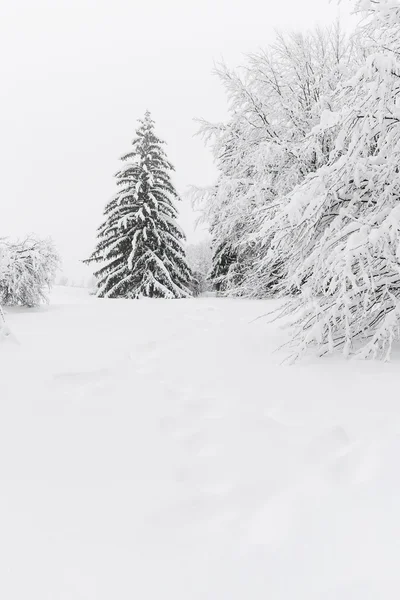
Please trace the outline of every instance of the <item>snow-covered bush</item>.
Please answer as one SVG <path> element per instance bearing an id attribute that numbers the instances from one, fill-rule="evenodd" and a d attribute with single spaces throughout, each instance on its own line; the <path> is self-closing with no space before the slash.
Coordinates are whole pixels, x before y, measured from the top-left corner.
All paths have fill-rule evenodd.
<path id="1" fill-rule="evenodd" d="M 0 304 L 7 305 L 21 305 L 32 307 L 47 301 L 47 293 L 54 282 L 60 262 L 58 254 L 51 240 L 44 240 L 31 236 L 20 242 L 13 242 L 4 239 L 0 240 Z"/>

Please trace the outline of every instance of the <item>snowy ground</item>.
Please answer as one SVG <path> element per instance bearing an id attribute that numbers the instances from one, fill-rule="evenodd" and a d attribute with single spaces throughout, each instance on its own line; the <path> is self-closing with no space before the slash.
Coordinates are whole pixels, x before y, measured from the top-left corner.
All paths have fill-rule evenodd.
<path id="1" fill-rule="evenodd" d="M 389 364 L 349 361 L 337 357 L 320 360 L 308 359 L 293 367 L 280 365 L 284 355 L 272 352 L 284 338 L 277 326 L 251 320 L 268 309 L 269 303 L 209 298 L 184 301 L 109 301 L 93 299 L 83 290 L 57 288 L 51 306 L 38 310 L 9 310 L 7 318 L 20 344 L 4 343 L 0 345 L 0 597 L 9 600 L 359 600 L 396 598 L 400 590 L 400 389 L 399 357 Z"/>

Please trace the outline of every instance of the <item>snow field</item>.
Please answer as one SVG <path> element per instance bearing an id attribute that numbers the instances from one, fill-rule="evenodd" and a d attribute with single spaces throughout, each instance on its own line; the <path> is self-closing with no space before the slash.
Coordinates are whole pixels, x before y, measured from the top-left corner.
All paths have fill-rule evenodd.
<path id="1" fill-rule="evenodd" d="M 268 597 L 277 600 L 368 600 L 394 596 L 399 587 L 398 562 L 400 533 L 398 455 L 400 448 L 400 427 L 398 353 L 391 363 L 344 361 L 340 356 L 319 360 L 309 357 L 293 367 L 282 366 L 283 352 L 274 352 L 286 334 L 263 320 L 250 322 L 272 306 L 271 302 L 207 298 L 173 301 L 156 300 L 128 301 L 94 299 L 81 289 L 56 288 L 50 307 L 32 310 L 10 309 L 6 317 L 19 343 L 0 343 L 1 364 L 0 445 L 0 595 L 9 600 L 98 599 L 255 600 Z"/>

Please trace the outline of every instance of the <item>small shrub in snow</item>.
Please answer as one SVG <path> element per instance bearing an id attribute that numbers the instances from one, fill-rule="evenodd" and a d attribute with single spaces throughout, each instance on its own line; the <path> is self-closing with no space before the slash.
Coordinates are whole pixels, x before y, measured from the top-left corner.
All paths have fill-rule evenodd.
<path id="1" fill-rule="evenodd" d="M 29 307 L 36 306 L 48 300 L 47 294 L 54 282 L 60 262 L 59 257 L 52 242 L 48 240 L 42 240 L 32 236 L 20 242 L 11 242 L 4 239 L 0 241 L 0 304 L 7 305 L 21 305 Z"/>

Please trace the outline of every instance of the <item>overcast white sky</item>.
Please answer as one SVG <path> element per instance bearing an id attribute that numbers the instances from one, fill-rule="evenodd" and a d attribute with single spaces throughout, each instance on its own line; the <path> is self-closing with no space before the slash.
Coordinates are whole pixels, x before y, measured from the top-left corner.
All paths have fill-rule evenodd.
<path id="1" fill-rule="evenodd" d="M 175 181 L 180 193 L 190 184 L 202 185 L 210 183 L 215 175 L 210 155 L 199 138 L 193 137 L 197 127 L 192 118 L 201 116 L 213 121 L 226 118 L 226 104 L 223 90 L 212 72 L 214 63 L 223 59 L 232 67 L 243 62 L 242 55 L 264 46 L 272 39 L 274 29 L 304 29 L 334 20 L 340 9 L 334 0 L 231 0 L 3 0 L 0 4 L 1 93 L 0 98 L 0 161 L 1 167 L 0 236 L 13 236 L 33 232 L 53 237 L 63 257 L 67 274 L 80 274 L 79 259 L 86 258 L 93 247 L 96 227 L 101 223 L 103 207 L 115 190 L 113 175 L 118 168 L 118 157 L 129 149 L 138 118 L 149 108 L 157 125 L 157 132 L 168 144 L 167 152 L 176 169 Z M 193 216 L 189 206 L 182 205 L 181 220 L 191 242 L 201 235 L 193 231 Z M 346 0 L 340 10 L 343 15 L 348 11 Z"/>

